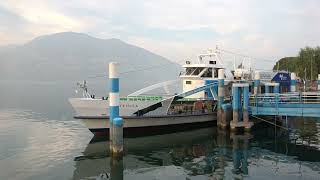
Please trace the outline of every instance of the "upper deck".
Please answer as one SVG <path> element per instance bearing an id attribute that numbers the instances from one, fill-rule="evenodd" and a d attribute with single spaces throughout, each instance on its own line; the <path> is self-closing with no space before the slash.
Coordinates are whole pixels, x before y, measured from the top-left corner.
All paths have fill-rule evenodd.
<path id="1" fill-rule="evenodd" d="M 221 69 L 225 69 L 225 66 L 224 66 L 218 50 L 217 50 L 213 52 L 211 51 L 205 54 L 202 54 L 198 55 L 198 58 L 196 63 L 191 63 L 190 61 L 186 61 L 186 64 L 183 65 L 184 71 L 180 73 L 180 78 L 184 78 L 183 79 L 187 78 L 210 79 L 217 79 L 218 77 L 218 70 Z M 225 78 L 226 77 L 230 79 L 232 78 L 232 75 L 230 71 L 229 74 L 226 70 Z"/>

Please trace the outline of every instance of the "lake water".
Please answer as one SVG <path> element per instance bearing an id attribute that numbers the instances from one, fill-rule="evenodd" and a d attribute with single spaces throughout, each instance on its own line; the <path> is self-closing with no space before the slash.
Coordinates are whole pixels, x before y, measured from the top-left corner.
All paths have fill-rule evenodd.
<path id="1" fill-rule="evenodd" d="M 63 82 L 49 83 L 27 82 L 2 82 L 0 86 L 0 179 L 108 179 L 111 175 L 112 179 L 170 179 L 291 179 L 320 179 L 320 121 L 316 119 L 305 119 L 301 118 L 289 119 L 288 126 L 299 131 L 289 132 L 269 126 L 244 134 L 235 134 L 212 127 L 205 128 L 182 132 L 125 139 L 125 157 L 121 160 L 110 159 L 107 141 L 97 141 L 80 121 L 72 119 L 72 110 L 65 99 L 73 95 L 74 90 Z"/>

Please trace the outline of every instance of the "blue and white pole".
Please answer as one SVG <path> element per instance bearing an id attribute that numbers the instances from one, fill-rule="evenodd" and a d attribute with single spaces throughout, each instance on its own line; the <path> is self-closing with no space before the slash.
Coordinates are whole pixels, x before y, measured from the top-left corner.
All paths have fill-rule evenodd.
<path id="1" fill-rule="evenodd" d="M 290 89 L 291 92 L 296 92 L 296 83 L 297 85 L 296 78 L 296 74 L 295 73 L 291 73 Z"/>
<path id="2" fill-rule="evenodd" d="M 239 118 L 239 111 L 241 95 L 240 93 L 241 93 L 239 86 L 241 84 L 236 84 L 235 82 L 232 86 L 233 90 L 232 88 L 233 97 L 232 102 L 233 114 L 233 118 L 230 124 L 231 130 L 235 130 L 238 124 Z"/>
<path id="3" fill-rule="evenodd" d="M 318 74 L 317 86 L 317 90 L 320 91 L 320 74 Z"/>
<path id="4" fill-rule="evenodd" d="M 117 117 L 113 119 L 113 142 L 112 155 L 115 157 L 121 157 L 123 153 L 123 119 L 121 117 Z"/>
<path id="5" fill-rule="evenodd" d="M 260 93 L 260 72 L 258 71 L 255 72 L 254 81 L 254 95 L 256 95 Z"/>
<path id="6" fill-rule="evenodd" d="M 112 152 L 113 140 L 113 119 L 119 117 L 119 80 L 118 67 L 118 63 L 114 62 L 110 62 L 112 63 L 109 63 L 109 83 L 110 88 L 109 97 L 109 135 L 111 152 Z"/>
<path id="7" fill-rule="evenodd" d="M 243 85 L 243 119 L 244 125 L 246 130 L 250 130 L 251 127 L 249 121 L 249 111 L 248 113 L 249 109 L 249 85 L 250 84 L 246 83 L 244 84 Z"/>
<path id="8" fill-rule="evenodd" d="M 225 91 L 224 88 L 224 73 L 225 75 L 224 69 L 219 69 L 218 72 L 218 113 L 217 111 L 218 115 L 218 126 L 222 125 L 222 126 L 226 124 L 226 122 L 223 122 L 222 116 L 223 116 L 222 114 L 224 113 L 222 109 L 222 106 L 224 102 Z"/>

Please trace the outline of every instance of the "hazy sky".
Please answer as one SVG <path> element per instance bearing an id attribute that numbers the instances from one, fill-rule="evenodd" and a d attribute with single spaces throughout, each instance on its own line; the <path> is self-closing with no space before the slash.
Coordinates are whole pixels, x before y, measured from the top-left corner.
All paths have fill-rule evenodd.
<path id="1" fill-rule="evenodd" d="M 237 0 L 233 1 L 225 0 L 218 1 L 214 0 L 183 0 L 179 1 L 173 0 L 133 0 L 129 1 L 115 0 L 57 0 L 53 1 L 37 0 L 1 0 L 0 5 L 0 45 L 23 43 L 37 36 L 47 34 L 66 31 L 82 32 L 100 38 L 117 38 L 147 49 L 173 60 L 180 61 L 209 48 L 213 48 L 218 45 L 222 48 L 266 59 L 276 59 L 283 56 L 291 56 L 296 55 L 299 49 L 307 45 L 312 46 L 320 45 L 320 1 L 314 0 L 270 0 L 266 1 L 258 0 Z"/>

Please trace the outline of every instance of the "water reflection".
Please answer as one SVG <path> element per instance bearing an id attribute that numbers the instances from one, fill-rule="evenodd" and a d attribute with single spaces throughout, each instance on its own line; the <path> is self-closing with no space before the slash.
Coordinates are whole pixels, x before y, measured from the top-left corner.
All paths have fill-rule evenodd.
<path id="1" fill-rule="evenodd" d="M 252 136 L 248 133 L 242 134 L 241 135 L 232 133 L 230 136 L 230 137 L 232 140 L 232 148 L 233 154 L 232 152 L 233 166 L 233 172 L 236 176 L 237 174 L 237 178 L 241 177 L 244 175 L 248 175 L 248 144 L 249 140 Z"/>
<path id="2" fill-rule="evenodd" d="M 79 179 L 88 178 L 99 179 L 107 177 L 113 179 L 194 179 L 242 179 L 246 177 L 254 179 L 262 177 L 266 179 L 276 175 L 284 179 L 290 179 L 292 175 L 297 175 L 292 172 L 299 172 L 298 174 L 303 177 L 316 177 L 320 171 L 320 154 L 319 149 L 299 143 L 295 144 L 291 139 L 292 133 L 283 132 L 281 129 L 265 128 L 251 133 L 237 134 L 211 127 L 191 131 L 145 137 L 129 138 L 125 138 L 125 156 L 120 160 L 111 159 L 109 155 L 108 142 L 104 141 L 100 142 L 91 142 L 87 147 L 81 156 L 75 158 L 75 169 L 73 179 Z"/>

